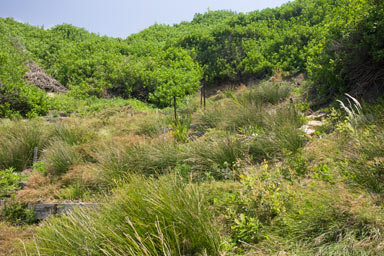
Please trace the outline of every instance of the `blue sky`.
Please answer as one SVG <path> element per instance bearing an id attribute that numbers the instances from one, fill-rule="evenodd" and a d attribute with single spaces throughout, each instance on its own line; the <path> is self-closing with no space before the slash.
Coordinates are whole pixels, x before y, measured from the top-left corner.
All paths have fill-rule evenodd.
<path id="1" fill-rule="evenodd" d="M 105 35 L 124 38 L 132 33 L 136 33 L 147 27 L 156 23 L 161 24 L 174 24 L 183 21 L 191 21 L 195 13 L 203 13 L 209 10 L 232 10 L 238 12 L 247 12 L 266 8 L 279 6 L 289 0 L 198 0 L 190 1 L 164 0 L 160 1 L 152 0 L 56 0 L 0 0 L 0 17 L 12 17 L 16 20 L 34 25 L 43 26 L 48 28 L 58 24 L 66 23 L 85 28 L 89 31 Z"/>

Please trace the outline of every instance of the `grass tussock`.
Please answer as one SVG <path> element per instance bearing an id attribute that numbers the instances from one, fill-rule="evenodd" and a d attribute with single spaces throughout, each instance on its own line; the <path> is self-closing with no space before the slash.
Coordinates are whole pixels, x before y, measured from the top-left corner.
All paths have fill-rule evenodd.
<path id="1" fill-rule="evenodd" d="M 70 146 L 84 144 L 90 141 L 95 139 L 96 135 L 91 131 L 90 131 L 89 127 L 84 127 L 81 125 L 75 123 L 69 122 L 61 122 L 56 124 L 53 128 L 52 135 L 52 137 L 65 142 Z"/>
<path id="2" fill-rule="evenodd" d="M 46 145 L 48 140 L 48 136 L 47 129 L 40 120 L 34 120 L 32 121 L 19 121 L 11 122 L 3 121 L 0 125 L 0 169 L 7 169 L 12 167 L 17 171 L 21 171 L 32 166 L 35 146 L 38 148 L 38 156 Z"/>
<path id="3" fill-rule="evenodd" d="M 112 180 L 126 175 L 130 173 L 136 173 L 148 175 L 154 175 L 166 173 L 176 166 L 179 161 L 180 152 L 177 145 L 171 142 L 161 139 L 157 139 L 148 143 L 124 144 L 120 144 L 113 141 L 108 142 L 95 149 L 94 156 L 101 169 L 104 170 L 107 179 Z"/>
<path id="4" fill-rule="evenodd" d="M 381 255 L 383 252 L 381 245 L 384 220 L 382 210 L 377 206 L 372 198 L 367 194 L 356 193 L 342 186 L 336 186 L 323 183 L 319 183 L 306 186 L 297 186 L 296 191 L 296 201 L 287 212 L 286 216 L 281 218 L 282 227 L 279 234 L 289 245 L 285 244 L 286 248 L 292 247 L 292 254 L 304 255 L 308 254 L 315 255 Z M 292 241 L 298 241 L 298 244 L 292 244 Z"/>
<path id="5" fill-rule="evenodd" d="M 247 158 L 247 145 L 234 136 L 226 135 L 222 136 L 217 136 L 206 139 L 198 140 L 188 145 L 186 150 L 184 153 L 184 162 L 190 165 L 194 176 L 201 177 L 207 176 L 217 179 L 232 179 L 236 177 L 241 166 L 241 162 Z"/>
<path id="6" fill-rule="evenodd" d="M 157 180 L 144 178 L 139 176 L 130 176 L 130 182 L 115 191 L 114 195 L 101 205 L 97 211 L 92 210 L 78 209 L 71 215 L 51 219 L 37 229 L 35 244 L 31 244 L 26 255 L 159 255 L 219 255 L 220 238 L 216 228 L 212 223 L 212 218 L 206 201 L 197 185 L 180 183 L 179 178 L 172 176 L 166 176 Z"/>
<path id="7" fill-rule="evenodd" d="M 81 162 L 82 160 L 81 156 L 74 146 L 69 145 L 67 142 L 60 140 L 53 140 L 43 153 L 42 159 L 44 164 L 46 165 L 47 171 L 50 174 L 54 176 L 59 176 L 64 174 L 68 171 L 70 167 L 77 164 Z"/>

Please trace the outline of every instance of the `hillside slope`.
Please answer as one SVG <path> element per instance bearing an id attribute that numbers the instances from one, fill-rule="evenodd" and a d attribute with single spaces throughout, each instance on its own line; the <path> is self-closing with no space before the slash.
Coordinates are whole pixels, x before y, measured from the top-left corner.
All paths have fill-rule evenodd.
<path id="1" fill-rule="evenodd" d="M 69 89 L 74 97 L 86 97 L 93 95 L 100 97 L 120 96 L 126 98 L 133 97 L 163 107 L 172 104 L 172 96 L 182 97 L 195 92 L 204 84 L 210 86 L 224 82 L 243 82 L 267 77 L 280 70 L 287 78 L 300 73 L 306 73 L 313 83 L 314 95 L 320 94 L 322 99 L 328 100 L 337 95 L 348 92 L 359 98 L 381 95 L 383 80 L 383 2 L 370 0 L 337 1 L 331 0 L 297 0 L 283 5 L 277 8 L 251 12 L 246 14 L 223 11 L 211 11 L 204 14 L 196 14 L 193 20 L 172 26 L 164 25 L 154 25 L 125 39 L 102 37 L 68 24 L 58 25 L 50 29 L 45 29 L 19 23 L 9 18 L 0 20 L 2 49 L 2 77 L 0 82 L 5 86 L 14 88 L 15 76 L 20 81 L 26 69 L 23 62 L 32 59 L 63 85 Z M 17 58 L 7 61 L 8 53 Z M 42 105 L 47 103 L 42 102 L 35 104 Z M 39 109 L 38 114 L 45 111 Z"/>

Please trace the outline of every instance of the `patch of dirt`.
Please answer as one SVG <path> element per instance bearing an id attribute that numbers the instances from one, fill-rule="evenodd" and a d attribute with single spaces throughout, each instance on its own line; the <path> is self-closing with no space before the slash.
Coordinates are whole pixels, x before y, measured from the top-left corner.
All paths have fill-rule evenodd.
<path id="1" fill-rule="evenodd" d="M 24 77 L 28 83 L 29 83 L 33 84 L 39 88 L 48 92 L 61 93 L 67 91 L 67 88 L 60 84 L 59 82 L 49 75 L 41 68 L 35 63 L 31 62 L 25 65 L 30 69 Z"/>

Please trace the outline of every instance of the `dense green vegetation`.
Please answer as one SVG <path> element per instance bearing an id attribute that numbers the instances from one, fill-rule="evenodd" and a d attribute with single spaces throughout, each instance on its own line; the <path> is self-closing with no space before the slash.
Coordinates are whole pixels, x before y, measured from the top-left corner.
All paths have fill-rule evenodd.
<path id="1" fill-rule="evenodd" d="M 7 199 L 6 207 L 1 208 L 0 241 L 6 230 L 15 230 L 9 237 L 25 234 L 23 228 L 10 225 L 28 225 L 35 233 L 23 238 L 18 255 L 294 255 L 383 255 L 384 221 L 384 149 L 384 104 L 381 99 L 384 75 L 384 2 L 372 0 L 296 0 L 276 8 L 242 14 L 229 11 L 209 11 L 204 14 L 196 14 L 193 20 L 172 26 L 154 25 L 125 39 L 102 37 L 65 23 L 46 29 L 19 23 L 10 18 L 0 20 L 0 117 L 0 144 L 0 199 Z M 53 216 L 35 225 L 34 213 L 28 202 L 92 201 L 98 206 L 78 209 L 65 215 Z M 33 61 L 69 90 L 53 96 L 26 82 L 25 73 Z M 200 97 L 194 93 L 203 85 L 214 94 L 207 98 L 206 107 L 200 107 Z M 177 118 L 170 107 L 174 96 L 179 97 Z M 10 250 L 0 243 L 0 252 L 15 252 L 13 240 Z M 214 86 L 228 84 L 217 91 Z"/>
<path id="2" fill-rule="evenodd" d="M 102 37 L 68 24 L 58 25 L 50 29 L 39 28 L 17 22 L 10 18 L 0 20 L 1 38 L 1 77 L 2 103 L 1 116 L 9 116 L 13 113 L 35 115 L 45 114 L 53 103 L 48 101 L 43 93 L 26 84 L 21 80 L 26 69 L 24 63 L 28 60 L 34 60 L 58 81 L 70 90 L 69 94 L 80 99 L 92 95 L 99 97 L 119 96 L 125 98 L 137 98 L 163 107 L 171 104 L 172 96 L 182 97 L 195 92 L 203 84 L 210 86 L 222 82 L 244 82 L 269 76 L 275 71 L 281 71 L 286 76 L 293 76 L 299 73 L 307 73 L 314 84 L 314 89 L 323 96 L 331 96 L 350 91 L 357 97 L 376 95 L 381 92 L 383 77 L 383 21 L 384 5 L 381 1 L 367 0 L 297 0 L 283 5 L 277 8 L 238 14 L 230 11 L 210 11 L 204 14 L 196 14 L 192 22 L 183 22 L 174 26 L 162 25 L 154 25 L 125 39 Z"/>
<path id="3" fill-rule="evenodd" d="M 2 120 L 2 136 L 17 146 L 8 151 L 8 157 L 0 158 L 2 168 L 19 167 L 2 172 L 6 181 L 4 192 L 15 201 L 3 213 L 2 220 L 12 223 L 29 223 L 29 216 L 19 202 L 70 200 L 93 201 L 100 204 L 97 208 L 80 208 L 72 214 L 50 218 L 35 227 L 35 237 L 25 243 L 24 255 L 195 255 L 277 255 L 282 251 L 289 255 L 382 255 L 381 246 L 384 214 L 381 199 L 384 190 L 382 183 L 383 157 L 383 103 L 374 105 L 360 104 L 351 97 L 337 108 L 323 109 L 327 115 L 313 135 L 307 135 L 299 128 L 308 121 L 309 105 L 297 100 L 292 102 L 288 99 L 302 95 L 305 86 L 296 89 L 294 83 L 280 80 L 276 82 L 267 81 L 235 91 L 227 90 L 208 99 L 206 110 L 198 109 L 199 97 L 190 98 L 183 107 L 186 116 L 181 116 L 178 125 L 185 128 L 162 133 L 163 126 L 169 126 L 173 113 L 148 108 L 140 110 L 132 106 L 108 106 L 64 119 L 52 116 L 48 121 L 41 118 L 25 121 Z M 29 150 L 27 142 L 39 142 L 38 162 L 32 165 L 32 155 L 23 159 L 19 157 Z M 32 173 L 28 174 L 27 186 L 22 190 L 13 184 L 20 178 L 16 175 L 23 168 L 32 167 Z M 31 137 L 27 130 L 40 131 Z"/>

